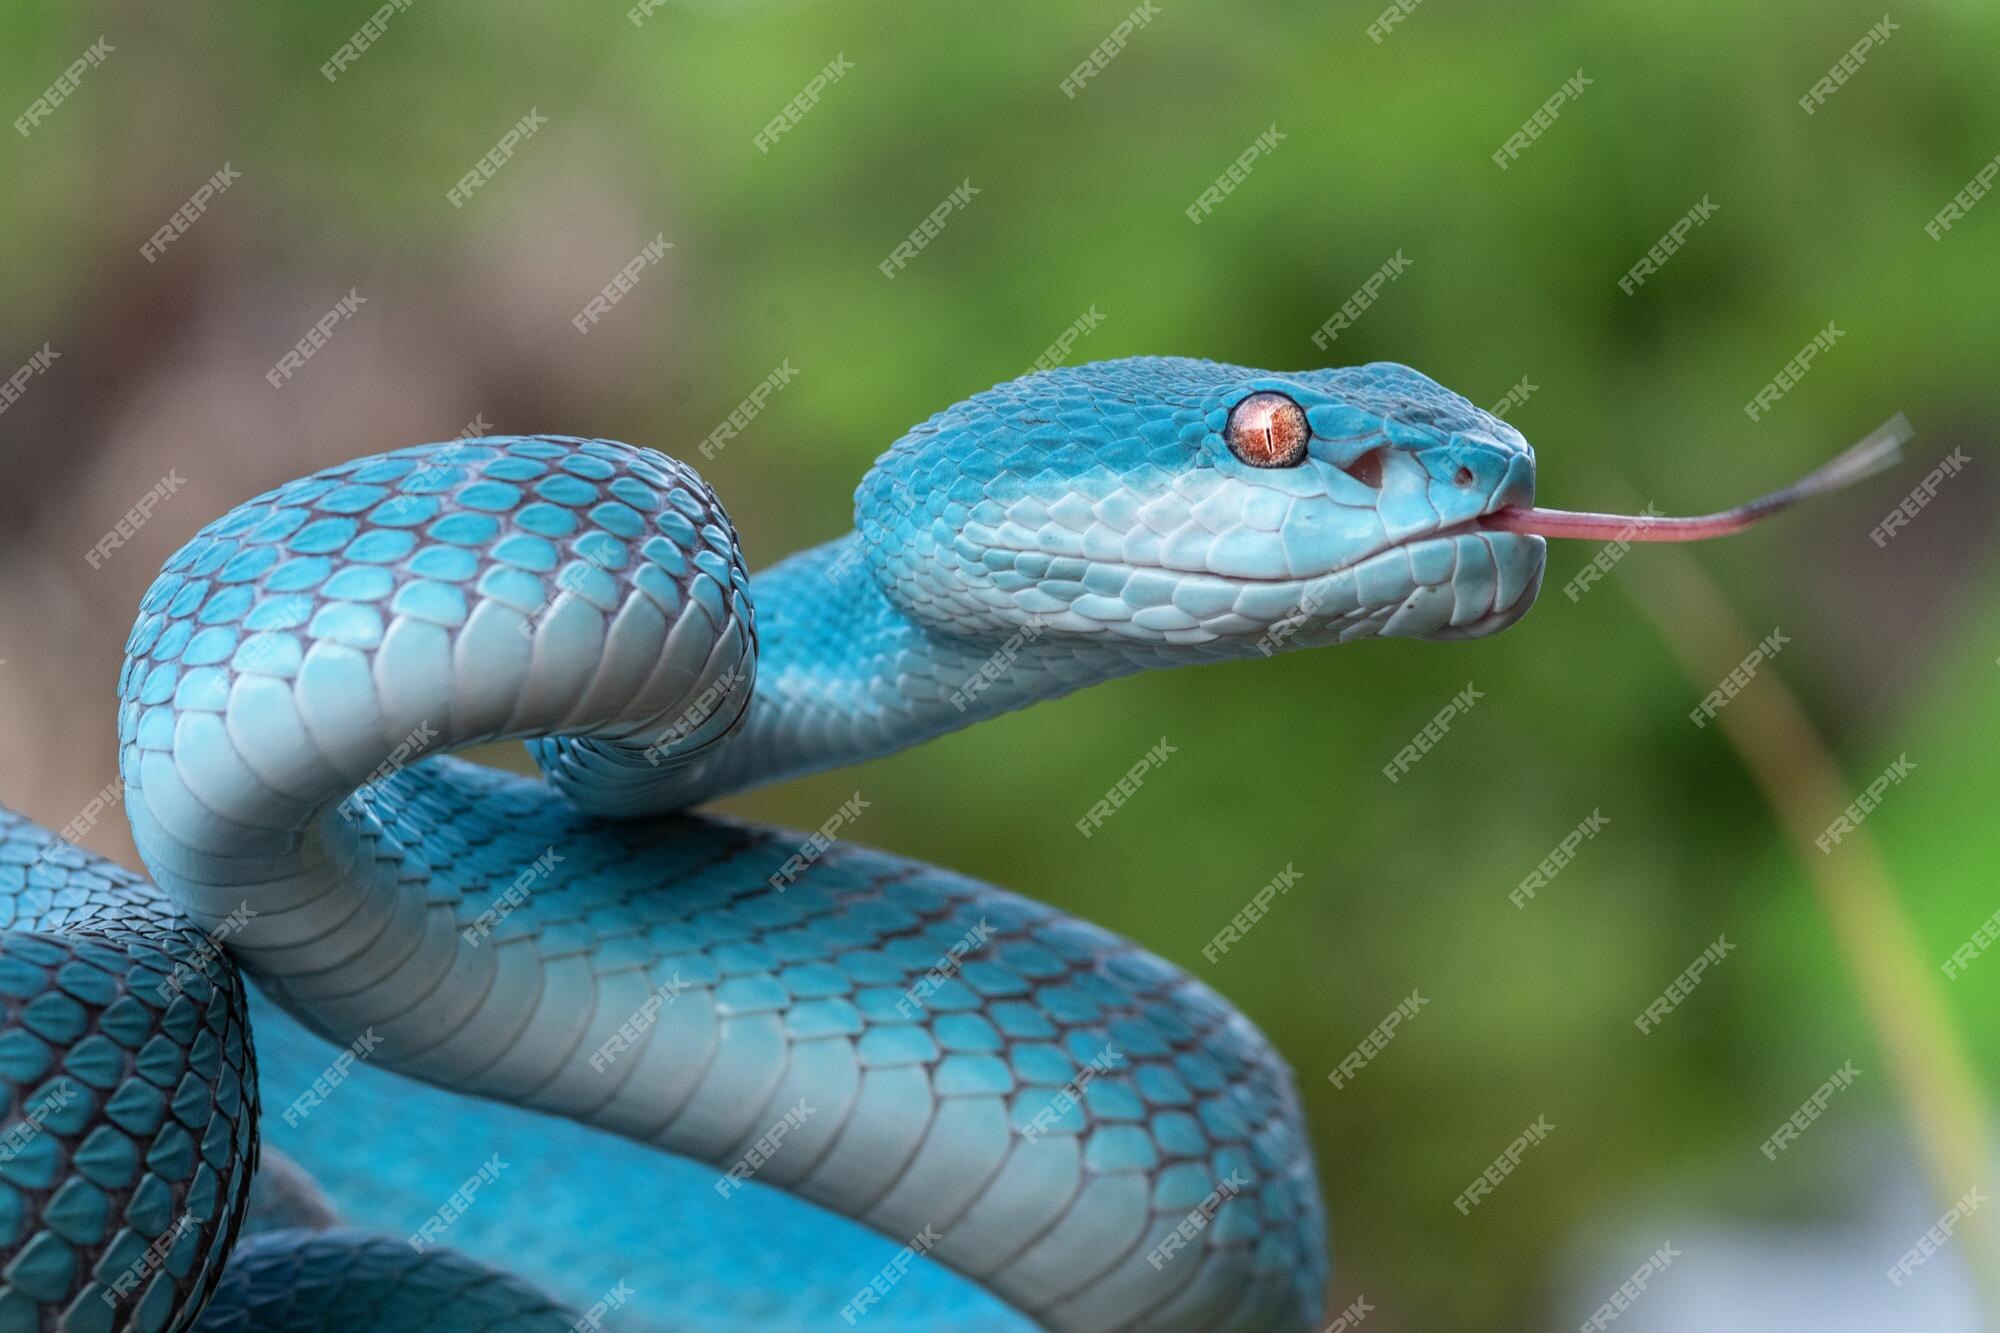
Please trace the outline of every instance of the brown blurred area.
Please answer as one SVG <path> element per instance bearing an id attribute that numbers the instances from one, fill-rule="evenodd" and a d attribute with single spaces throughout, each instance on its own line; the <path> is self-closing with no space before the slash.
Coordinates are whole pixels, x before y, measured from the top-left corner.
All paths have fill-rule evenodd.
<path id="1" fill-rule="evenodd" d="M 0 767 L 0 799 L 59 828 L 116 779 L 116 683 L 125 632 L 162 561 L 204 524 L 267 488 L 362 454 L 469 434 L 584 433 L 626 397 L 629 372 L 676 335 L 677 301 L 637 301 L 584 336 L 563 336 L 579 305 L 653 233 L 626 187 L 637 175 L 570 162 L 534 198 L 489 212 L 465 247 L 449 255 L 384 254 L 375 236 L 303 227 L 253 162 L 153 264 L 138 249 L 204 178 L 163 167 L 161 140 L 228 142 L 224 116 L 198 99 L 126 137 L 101 141 L 71 247 L 77 282 L 40 338 L 57 355 L 0 420 L 0 684 L 0 731 L 17 760 Z M 350 292 L 362 301 L 298 373 L 274 388 L 263 373 Z M 113 806 L 80 840 L 90 849 L 134 865 L 121 807 Z M 93 564 L 87 554 L 163 481 L 167 491 L 131 534 Z"/>

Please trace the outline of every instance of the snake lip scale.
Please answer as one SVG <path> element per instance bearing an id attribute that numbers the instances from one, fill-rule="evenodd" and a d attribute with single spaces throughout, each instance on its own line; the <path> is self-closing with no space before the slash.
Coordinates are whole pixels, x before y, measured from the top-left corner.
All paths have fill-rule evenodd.
<path id="1" fill-rule="evenodd" d="M 652 449 L 567 436 L 506 436 L 397 450 L 337 465 L 237 505 L 172 556 L 140 603 L 119 681 L 119 765 L 147 882 L 0 810 L 0 1329 L 568 1328 L 609 1289 L 643 1292 L 631 1316 L 730 1327 L 975 1326 L 1069 1330 L 1299 1330 L 1318 1326 L 1329 1270 L 1320 1188 L 1293 1074 L 1261 1033 L 1206 985 L 1128 941 L 1028 898 L 846 840 L 861 794 L 812 835 L 689 812 L 722 794 L 859 761 L 1131 672 L 1373 637 L 1472 639 L 1513 625 L 1536 599 L 1548 535 L 1598 535 L 1619 517 L 1534 508 L 1534 454 L 1516 430 L 1411 369 L 1389 364 L 1283 374 L 1184 358 L 1145 357 L 1046 371 L 993 387 L 912 427 L 861 480 L 850 534 L 750 575 L 721 502 L 690 467 Z M 1879 467 L 1907 431 L 1887 429 L 1791 489 L 1653 536 L 1721 532 Z M 540 778 L 473 766 L 444 752 L 505 737 L 526 740 Z"/>

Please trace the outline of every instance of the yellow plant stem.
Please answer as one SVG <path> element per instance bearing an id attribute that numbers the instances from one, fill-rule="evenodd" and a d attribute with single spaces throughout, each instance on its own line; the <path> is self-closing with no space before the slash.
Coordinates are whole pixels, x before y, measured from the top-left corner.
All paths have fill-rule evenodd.
<path id="1" fill-rule="evenodd" d="M 1864 826 L 1845 836 L 1829 855 L 1815 843 L 1855 793 L 1783 677 L 1766 666 L 1759 674 L 1755 689 L 1716 714 L 1716 722 L 1762 791 L 1795 849 L 1850 972 L 1942 1212 L 1974 1188 L 1993 1190 L 1992 1127 L 1978 1081 L 1879 846 Z M 1641 590 L 1637 599 L 1697 690 L 1705 693 L 1739 665 L 1756 641 L 1696 561 L 1679 552 L 1651 551 L 1630 570 Z M 1956 1237 L 1992 1318 L 2000 1318 L 2000 1237 L 1991 1207 L 1981 1205 L 1959 1221 Z M 1884 1269 L 1900 1257 L 1884 1256 Z"/>

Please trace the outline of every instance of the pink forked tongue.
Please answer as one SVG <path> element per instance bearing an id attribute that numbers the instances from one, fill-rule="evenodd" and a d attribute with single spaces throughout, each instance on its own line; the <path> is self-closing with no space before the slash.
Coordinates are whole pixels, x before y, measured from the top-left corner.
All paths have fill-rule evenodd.
<path id="1" fill-rule="evenodd" d="M 1899 461 L 1901 446 L 1914 434 L 1906 418 L 1900 413 L 1850 449 L 1793 484 L 1733 508 L 1707 515 L 1683 517 L 1613 514 L 1530 507 L 1503 508 L 1481 519 L 1482 528 L 1551 537 L 1658 542 L 1699 540 L 1739 532 L 1766 517 L 1810 497 L 1837 490 L 1875 474 Z"/>

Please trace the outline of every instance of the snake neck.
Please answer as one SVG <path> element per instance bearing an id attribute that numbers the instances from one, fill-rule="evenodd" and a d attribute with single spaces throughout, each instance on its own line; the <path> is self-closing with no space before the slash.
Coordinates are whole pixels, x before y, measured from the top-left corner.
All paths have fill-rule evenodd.
<path id="1" fill-rule="evenodd" d="M 1053 636 L 1037 621 L 1012 632 L 975 639 L 948 635 L 919 623 L 885 595 L 865 564 L 862 537 L 851 534 L 788 558 L 752 577 L 759 643 L 754 694 L 738 734 L 661 778 L 652 796 L 656 808 L 683 808 L 748 788 L 887 755 L 992 717 L 1159 664 L 1156 653 L 1142 645 L 1082 643 Z"/>

